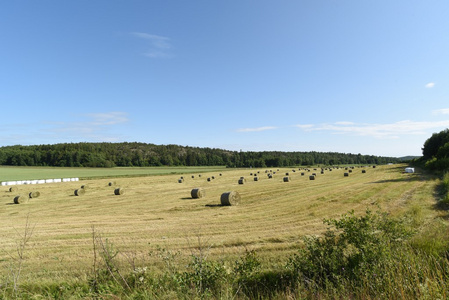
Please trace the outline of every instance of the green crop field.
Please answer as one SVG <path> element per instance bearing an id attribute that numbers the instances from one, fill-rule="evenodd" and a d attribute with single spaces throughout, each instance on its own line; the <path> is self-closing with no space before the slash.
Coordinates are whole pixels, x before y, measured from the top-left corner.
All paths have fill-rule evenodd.
<path id="1" fill-rule="evenodd" d="M 58 167 L 18 167 L 0 166 L 0 181 L 7 181 L 28 180 L 62 178 L 69 178 L 78 177 L 83 179 L 92 178 L 123 177 L 158 175 L 194 172 L 206 172 L 223 170 L 226 168 L 221 166 L 211 167 L 137 167 L 95 168 L 80 168 Z"/>
<path id="2" fill-rule="evenodd" d="M 23 261 L 22 282 L 44 282 L 73 281 L 85 279 L 92 270 L 93 258 L 93 233 L 106 239 L 118 249 L 124 263 L 132 256 L 134 263 L 149 266 L 155 273 L 163 264 L 161 257 L 154 254 L 164 248 L 179 253 L 179 260 L 185 260 L 196 251 L 207 251 L 208 256 L 216 259 L 239 256 L 247 250 L 256 250 L 264 262 L 274 265 L 288 257 L 300 245 L 302 236 L 320 234 L 326 227 L 323 223 L 323 218 L 336 218 L 351 210 L 361 214 L 368 208 L 375 210 L 380 207 L 394 215 L 410 212 L 420 223 L 428 222 L 443 212 L 433 209 L 435 202 L 434 193 L 437 180 L 419 172 L 407 175 L 403 171 L 405 164 L 361 168 L 355 167 L 346 178 L 344 168 L 323 171 L 321 175 L 320 169 L 307 171 L 290 168 L 274 169 L 273 178 L 269 179 L 265 169 L 183 168 L 140 168 L 100 169 L 44 168 L 0 168 L 2 180 L 50 177 L 69 177 L 92 178 L 73 182 L 18 186 L 18 191 L 10 192 L 7 186 L 0 187 L 0 272 L 6 273 L 16 254 L 17 246 L 26 228 L 27 219 L 33 230 Z M 235 191 L 241 195 L 241 203 L 235 206 L 220 206 L 221 193 Z M 38 190 L 41 195 L 22 204 L 14 204 L 14 196 L 25 195 Z M 190 193 L 193 188 L 203 188 L 206 194 L 203 198 L 193 200 Z M 74 190 L 85 184 L 85 195 L 75 196 Z M 122 195 L 114 195 L 114 189 L 120 187 L 126 192 Z M 245 183 L 239 185 L 238 181 L 241 176 L 247 178 Z M 111 179 L 94 177 L 122 176 L 130 176 Z M 310 173 L 317 173 L 315 180 L 309 180 Z M 287 172 L 290 179 L 287 183 L 283 179 Z M 184 182 L 178 183 L 180 176 L 184 176 Z M 166 175 L 156 176 L 149 175 L 162 173 Z M 255 174 L 259 180 L 254 181 Z"/>

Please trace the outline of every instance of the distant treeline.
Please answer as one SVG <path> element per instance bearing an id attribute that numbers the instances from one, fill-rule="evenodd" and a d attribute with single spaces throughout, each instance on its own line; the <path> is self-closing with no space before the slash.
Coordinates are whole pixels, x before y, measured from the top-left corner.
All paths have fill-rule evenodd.
<path id="1" fill-rule="evenodd" d="M 224 165 L 228 167 L 272 167 L 322 165 L 355 164 L 384 164 L 392 162 L 398 162 L 399 158 L 373 156 L 369 155 L 336 153 L 332 152 L 281 152 L 275 151 L 253 152 L 230 151 L 221 149 L 192 147 L 175 145 L 159 145 L 133 142 L 133 143 L 125 142 L 121 143 L 66 143 L 60 144 L 23 146 L 19 145 L 0 147 L 0 165 L 23 166 L 48 166 L 71 167 L 119 167 L 174 166 L 213 166 Z"/>

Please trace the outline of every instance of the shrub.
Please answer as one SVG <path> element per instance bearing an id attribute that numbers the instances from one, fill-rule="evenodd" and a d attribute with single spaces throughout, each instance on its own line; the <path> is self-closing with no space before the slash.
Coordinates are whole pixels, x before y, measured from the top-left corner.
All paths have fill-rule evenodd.
<path id="1" fill-rule="evenodd" d="M 219 293 L 221 287 L 226 280 L 222 280 L 226 277 L 226 271 L 223 263 L 214 261 L 209 261 L 200 256 L 193 255 L 192 260 L 188 266 L 188 270 L 182 274 L 181 281 L 184 287 L 193 289 L 198 295 L 205 296 L 210 296 L 215 295 Z"/>
<path id="2" fill-rule="evenodd" d="M 392 249 L 402 244 L 403 240 L 411 235 L 410 231 L 406 229 L 405 223 L 400 220 L 394 220 L 385 213 L 373 213 L 368 209 L 365 215 L 359 217 L 354 215 L 354 210 L 345 215 L 339 220 L 332 219 L 323 222 L 335 229 L 329 228 L 322 237 L 313 236 L 304 238 L 305 247 L 301 248 L 287 263 L 296 278 L 315 283 L 320 286 L 337 285 L 343 280 L 350 279 L 355 285 L 360 278 L 377 276 L 374 266 L 380 265 L 390 257 Z"/>

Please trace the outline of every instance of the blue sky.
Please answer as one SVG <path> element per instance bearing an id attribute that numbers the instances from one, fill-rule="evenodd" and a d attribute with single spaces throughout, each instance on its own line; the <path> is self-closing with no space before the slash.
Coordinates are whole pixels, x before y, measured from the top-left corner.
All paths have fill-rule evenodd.
<path id="1" fill-rule="evenodd" d="M 4 1 L 0 10 L 0 101 L 2 108 L 0 123 L 0 146 L 46 144 L 74 142 L 141 142 L 159 144 L 172 144 L 249 151 L 325 151 L 390 156 L 421 155 L 421 148 L 426 139 L 449 126 L 449 1 L 382 0 L 378 1 L 312 0 L 258 1 L 180 1 L 164 0 L 133 1 L 88 0 L 70 1 Z"/>

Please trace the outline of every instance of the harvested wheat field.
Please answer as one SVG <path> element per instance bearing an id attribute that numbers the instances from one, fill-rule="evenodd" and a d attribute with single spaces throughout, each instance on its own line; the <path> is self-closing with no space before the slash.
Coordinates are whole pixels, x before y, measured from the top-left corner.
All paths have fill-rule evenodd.
<path id="1" fill-rule="evenodd" d="M 264 175 L 257 181 L 248 180 L 244 185 L 238 183 L 238 179 L 255 171 L 265 174 L 265 170 L 230 169 L 214 173 L 185 173 L 183 183 L 178 183 L 179 174 L 128 178 L 114 178 L 114 185 L 110 185 L 111 178 L 84 180 L 77 182 L 39 184 L 39 197 L 30 199 L 22 204 L 14 204 L 15 193 L 11 193 L 6 186 L 0 188 L 0 234 L 1 242 L 0 262 L 1 272 L 8 272 L 8 266 L 28 225 L 28 242 L 23 263 L 22 280 L 75 280 L 83 278 L 91 271 L 93 260 L 93 233 L 113 244 L 125 262 L 131 260 L 158 268 L 163 262 L 156 252 L 162 248 L 181 253 L 180 257 L 186 258 L 200 247 L 212 257 L 220 258 L 237 256 L 246 250 L 256 250 L 263 259 L 274 264 L 291 253 L 298 245 L 304 235 L 318 234 L 324 230 L 323 219 L 337 217 L 353 209 L 357 212 L 363 212 L 368 208 L 375 210 L 378 206 L 394 214 L 417 208 L 430 218 L 434 201 L 432 194 L 436 183 L 419 172 L 409 174 L 403 173 L 404 165 L 388 165 L 370 169 L 365 173 L 357 166 L 348 178 L 344 176 L 344 167 L 316 175 L 315 180 L 309 180 L 308 176 L 301 176 L 299 169 L 285 168 L 274 174 L 271 179 Z M 221 206 L 220 199 L 222 193 L 236 191 L 240 196 L 239 205 Z M 204 197 L 192 199 L 191 190 L 200 188 L 204 191 Z M 34 191 L 33 186 L 20 186 L 22 196 Z M 82 184 L 88 187 L 81 196 L 75 196 L 74 191 L 80 188 Z M 288 183 L 283 182 L 284 172 L 290 172 L 290 179 Z M 116 193 L 117 189 L 126 190 L 126 193 Z"/>

